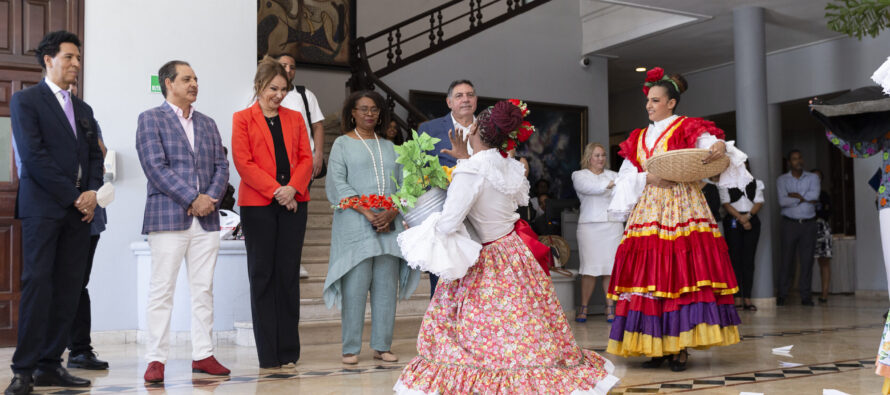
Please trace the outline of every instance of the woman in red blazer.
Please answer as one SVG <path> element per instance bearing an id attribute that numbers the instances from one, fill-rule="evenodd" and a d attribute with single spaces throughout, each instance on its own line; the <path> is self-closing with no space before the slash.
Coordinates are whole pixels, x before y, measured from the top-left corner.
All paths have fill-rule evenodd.
<path id="1" fill-rule="evenodd" d="M 292 88 L 285 71 L 276 61 L 265 59 L 258 66 L 254 82 L 256 103 L 247 109 L 235 113 L 233 117 L 232 150 L 235 166 L 241 177 L 238 200 L 245 239 L 250 286 L 253 326 L 260 366 L 264 368 L 275 368 L 299 360 L 300 346 L 297 328 L 299 320 L 299 268 L 307 218 L 308 187 L 312 170 L 312 157 L 304 121 L 300 113 L 280 106 L 281 101 Z"/>

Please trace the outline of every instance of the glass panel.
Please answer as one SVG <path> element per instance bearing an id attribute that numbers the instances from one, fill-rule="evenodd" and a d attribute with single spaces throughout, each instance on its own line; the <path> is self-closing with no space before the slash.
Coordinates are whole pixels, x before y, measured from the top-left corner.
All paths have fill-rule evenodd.
<path id="1" fill-rule="evenodd" d="M 0 117 L 0 182 L 12 182 L 11 169 L 12 171 L 11 164 L 13 152 L 12 147 L 11 119 L 8 117 Z"/>

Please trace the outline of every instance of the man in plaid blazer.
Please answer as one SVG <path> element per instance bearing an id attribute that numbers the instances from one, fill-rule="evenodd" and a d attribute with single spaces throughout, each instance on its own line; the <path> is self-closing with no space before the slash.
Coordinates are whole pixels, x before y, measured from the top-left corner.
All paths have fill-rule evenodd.
<path id="1" fill-rule="evenodd" d="M 197 78 L 187 62 L 170 61 L 159 70 L 162 93 L 167 101 L 139 115 L 136 146 L 141 165 L 147 178 L 147 195 L 142 234 L 147 234 L 152 256 L 152 267 L 147 312 L 148 329 L 146 358 L 150 362 L 143 379 L 147 382 L 161 382 L 164 378 L 164 366 L 169 348 L 169 330 L 175 285 L 182 259 L 186 258 L 192 306 L 191 331 L 193 371 L 217 375 L 228 375 L 229 371 L 214 359 L 211 335 L 213 323 L 213 306 L 212 283 L 219 245 L 219 223 L 218 204 L 224 194 L 228 179 L 228 164 L 216 124 L 212 119 L 194 110 L 192 104 L 197 98 L 198 89 Z"/>

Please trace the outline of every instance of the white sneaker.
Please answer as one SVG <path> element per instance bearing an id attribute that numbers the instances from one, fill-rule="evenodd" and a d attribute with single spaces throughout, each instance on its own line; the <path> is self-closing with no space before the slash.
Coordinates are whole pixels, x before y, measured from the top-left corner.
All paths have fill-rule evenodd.
<path id="1" fill-rule="evenodd" d="M 301 279 L 305 278 L 309 278 L 309 273 L 302 264 L 301 266 L 300 264 L 300 277 Z"/>

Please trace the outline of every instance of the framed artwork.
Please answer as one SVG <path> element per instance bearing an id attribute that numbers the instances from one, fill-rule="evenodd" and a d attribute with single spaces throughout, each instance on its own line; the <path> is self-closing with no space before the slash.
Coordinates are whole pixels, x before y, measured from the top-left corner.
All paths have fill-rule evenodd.
<path id="1" fill-rule="evenodd" d="M 550 185 L 549 193 L 552 198 L 561 199 L 577 199 L 571 180 L 571 173 L 580 169 L 580 162 L 584 147 L 587 142 L 588 108 L 584 106 L 557 104 L 523 100 L 527 103 L 530 113 L 526 119 L 535 126 L 536 132 L 529 140 L 521 145 L 517 151 L 517 155 L 526 158 L 530 164 L 529 178 L 534 196 L 535 183 L 542 179 L 547 180 Z M 410 90 L 409 101 L 429 119 L 438 118 L 450 113 L 445 100 L 446 93 Z M 505 99 L 479 96 L 477 104 L 477 113 L 499 101 Z"/>
<path id="2" fill-rule="evenodd" d="M 287 54 L 294 57 L 298 65 L 308 67 L 348 69 L 351 58 L 351 46 L 355 39 L 356 0 L 259 0 L 257 12 L 257 59 L 267 54 Z"/>

